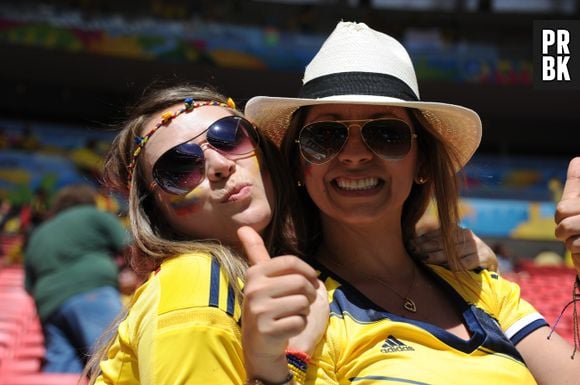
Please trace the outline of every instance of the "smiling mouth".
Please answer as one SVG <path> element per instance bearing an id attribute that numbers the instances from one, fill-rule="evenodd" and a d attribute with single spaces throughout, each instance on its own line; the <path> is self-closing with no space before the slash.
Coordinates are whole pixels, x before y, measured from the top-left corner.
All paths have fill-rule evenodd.
<path id="1" fill-rule="evenodd" d="M 333 182 L 335 186 L 342 190 L 351 191 L 363 191 L 376 189 L 383 182 L 379 178 L 371 177 L 359 179 L 340 178 L 336 178 Z"/>

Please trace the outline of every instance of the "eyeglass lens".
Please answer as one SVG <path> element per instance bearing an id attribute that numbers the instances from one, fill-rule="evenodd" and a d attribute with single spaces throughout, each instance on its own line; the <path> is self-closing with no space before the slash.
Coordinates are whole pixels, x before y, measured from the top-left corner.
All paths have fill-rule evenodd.
<path id="1" fill-rule="evenodd" d="M 364 142 L 376 155 L 383 159 L 390 160 L 402 159 L 410 150 L 413 135 L 410 127 L 406 122 L 396 119 L 376 119 L 366 122 L 361 129 L 361 134 Z M 304 158 L 311 163 L 319 164 L 329 161 L 341 151 L 348 139 L 349 131 L 347 121 L 343 122 L 336 121 L 334 122 L 315 122 L 304 127 L 300 132 L 299 139 L 300 150 Z"/>
<path id="2" fill-rule="evenodd" d="M 167 192 L 178 195 L 184 195 L 199 185 L 205 177 L 205 158 L 201 145 L 189 141 L 178 145 L 167 151 L 158 159 L 153 167 L 153 178 L 160 187 Z M 206 141 L 213 148 L 225 156 L 232 155 L 242 155 L 250 153 L 257 147 L 258 136 L 251 123 L 241 117 L 230 116 L 221 119 L 210 125 L 206 131 Z"/>

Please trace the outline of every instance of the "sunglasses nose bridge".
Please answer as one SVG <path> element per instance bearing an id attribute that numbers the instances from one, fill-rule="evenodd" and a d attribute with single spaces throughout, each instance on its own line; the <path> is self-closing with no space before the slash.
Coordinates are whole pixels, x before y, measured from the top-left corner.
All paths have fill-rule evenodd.
<path id="1" fill-rule="evenodd" d="M 362 127 L 364 123 L 357 122 L 348 124 L 343 123 L 347 128 L 347 136 L 337 155 L 339 160 L 348 163 L 360 163 L 368 161 L 373 157 L 374 153 L 363 138 L 362 133 Z M 353 125 L 358 133 L 353 133 L 350 129 Z"/>
<path id="2" fill-rule="evenodd" d="M 356 127 L 360 129 L 367 123 L 365 122 L 362 123 L 358 121 L 349 122 L 347 121 L 343 122 L 341 122 L 347 129 L 349 132 L 351 127 Z"/>
<path id="3" fill-rule="evenodd" d="M 366 142 L 362 134 L 363 128 L 366 124 L 366 121 L 362 122 L 358 121 L 354 121 L 352 122 L 340 122 L 346 129 L 347 134 L 343 143 L 340 151 L 344 150 L 344 149 L 349 143 L 354 141 L 362 143 L 366 146 Z M 354 127 L 354 132 L 350 129 Z"/>

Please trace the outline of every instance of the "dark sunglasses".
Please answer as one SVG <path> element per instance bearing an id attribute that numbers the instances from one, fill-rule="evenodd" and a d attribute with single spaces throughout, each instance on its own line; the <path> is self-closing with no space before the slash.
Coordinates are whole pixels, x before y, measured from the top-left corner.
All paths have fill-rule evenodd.
<path id="1" fill-rule="evenodd" d="M 417 136 L 407 122 L 399 119 L 387 118 L 379 119 L 330 121 L 320 121 L 309 124 L 302 128 L 296 141 L 299 145 L 301 154 L 306 161 L 315 164 L 322 164 L 329 161 L 340 153 L 348 139 L 350 126 L 357 125 L 361 128 L 361 137 L 368 148 L 381 158 L 387 160 L 400 160 L 410 152 L 412 142 Z"/>
<path id="2" fill-rule="evenodd" d="M 202 146 L 206 143 L 200 144 L 190 142 L 205 133 L 207 145 L 229 158 L 233 156 L 250 154 L 258 147 L 259 139 L 256 129 L 250 122 L 243 118 L 236 116 L 229 116 L 220 119 L 212 124 L 204 131 L 187 142 L 178 145 L 165 152 L 155 163 L 152 170 L 154 183 L 167 192 L 176 195 L 185 195 L 196 187 L 205 179 L 205 161 L 204 152 Z"/>

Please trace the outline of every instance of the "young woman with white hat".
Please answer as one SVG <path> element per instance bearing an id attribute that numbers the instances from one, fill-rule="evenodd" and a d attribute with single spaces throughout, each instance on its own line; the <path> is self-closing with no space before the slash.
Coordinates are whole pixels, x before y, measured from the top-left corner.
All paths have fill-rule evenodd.
<path id="1" fill-rule="evenodd" d="M 542 315 L 520 297 L 518 286 L 487 270 L 472 272 L 461 268 L 453 237 L 458 221 L 458 192 L 455 174 L 467 163 L 480 143 L 482 122 L 474 111 L 457 105 L 421 101 L 412 62 L 404 47 L 394 39 L 363 24 L 340 22 L 306 69 L 300 98 L 256 97 L 247 102 L 245 114 L 280 146 L 292 169 L 302 202 L 302 211 L 296 211 L 297 238 L 305 255 L 309 255 L 328 291 L 330 317 L 326 334 L 312 356 L 289 357 L 297 375 L 308 384 L 385 383 L 430 384 L 579 384 L 580 361 L 569 359 L 573 348 L 555 333 L 547 340 L 549 328 Z M 245 335 L 266 334 L 254 344 L 245 346 L 246 365 L 254 365 L 253 375 L 275 383 L 281 381 L 285 370 L 279 346 L 268 346 L 268 337 L 276 332 L 276 322 L 268 323 L 266 317 L 280 311 L 275 286 L 265 278 L 284 276 L 283 272 L 261 271 L 258 264 L 249 279 L 246 294 L 257 300 L 243 305 L 246 319 L 255 318 L 270 326 L 266 333 L 249 321 L 243 326 Z M 409 243 L 415 235 L 415 226 L 433 197 L 436 202 L 445 252 L 455 272 L 420 263 Z M 271 358 L 272 365 L 266 365 L 266 358 Z"/>

